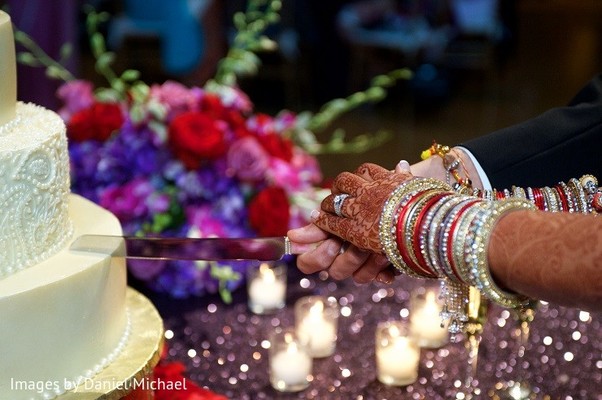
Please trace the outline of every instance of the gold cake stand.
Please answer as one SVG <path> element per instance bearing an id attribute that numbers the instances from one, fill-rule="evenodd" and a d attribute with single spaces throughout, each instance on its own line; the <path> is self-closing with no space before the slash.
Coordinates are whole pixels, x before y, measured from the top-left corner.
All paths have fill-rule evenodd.
<path id="1" fill-rule="evenodd" d="M 119 399 L 127 395 L 137 387 L 144 387 L 142 382 L 147 377 L 151 376 L 153 369 L 159 362 L 164 335 L 163 321 L 153 304 L 145 296 L 128 286 L 126 294 L 126 303 L 130 314 L 131 332 L 127 345 L 115 361 L 95 376 L 76 388 L 58 397 L 59 400 L 86 400 L 97 399 L 110 400 Z"/>

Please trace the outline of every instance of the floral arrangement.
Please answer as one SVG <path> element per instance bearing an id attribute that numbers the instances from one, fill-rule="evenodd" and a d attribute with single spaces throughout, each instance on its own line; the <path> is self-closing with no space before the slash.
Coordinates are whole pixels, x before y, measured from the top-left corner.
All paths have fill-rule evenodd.
<path id="1" fill-rule="evenodd" d="M 252 102 L 237 86 L 237 77 L 255 72 L 259 64 L 256 52 L 274 47 L 273 42 L 263 34 L 268 25 L 278 21 L 279 0 L 251 0 L 245 12 L 238 13 L 234 20 L 238 32 L 228 54 L 220 63 L 215 78 L 202 87 L 188 87 L 172 81 L 150 86 L 140 81 L 138 71 L 127 70 L 118 76 L 111 68 L 114 54 L 106 50 L 104 39 L 97 28 L 109 15 L 89 11 L 87 25 L 97 69 L 110 83 L 108 88 L 94 88 L 91 82 L 74 79 L 59 61 L 51 60 L 24 32 L 16 32 L 16 40 L 29 50 L 18 55 L 20 62 L 45 67 L 49 76 L 66 80 L 57 92 L 64 105 L 58 112 L 66 122 L 72 173 L 72 190 L 109 210 L 120 219 L 125 234 L 146 236 L 155 235 L 201 237 L 244 237 L 285 235 L 288 229 L 306 224 L 309 213 L 325 195 L 321 188 L 322 176 L 315 154 L 322 152 L 363 151 L 386 140 L 386 134 L 364 135 L 347 142 L 342 131 L 335 131 L 327 143 L 320 143 L 315 135 L 339 115 L 369 101 L 377 101 L 385 97 L 384 88 L 409 75 L 407 69 L 376 77 L 368 90 L 329 102 L 317 113 L 295 113 L 285 110 L 274 116 L 255 111 Z M 230 301 L 230 292 L 239 285 L 248 262 L 131 261 L 128 268 L 133 276 L 148 283 L 153 289 L 179 297 L 220 292 L 225 301 Z"/>

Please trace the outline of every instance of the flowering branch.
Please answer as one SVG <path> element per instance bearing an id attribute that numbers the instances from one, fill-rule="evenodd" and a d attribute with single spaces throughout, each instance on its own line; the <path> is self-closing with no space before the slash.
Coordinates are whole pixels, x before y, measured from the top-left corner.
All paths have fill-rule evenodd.
<path id="1" fill-rule="evenodd" d="M 76 79 L 64 65 L 66 61 L 72 54 L 72 45 L 69 43 L 64 44 L 60 50 L 60 58 L 58 61 L 49 56 L 44 50 L 39 47 L 31 37 L 22 31 L 15 29 L 14 32 L 15 41 L 30 51 L 17 53 L 17 61 L 22 64 L 33 67 L 45 67 L 47 76 L 54 79 L 59 79 L 65 81 Z"/>
<path id="2" fill-rule="evenodd" d="M 98 29 L 99 25 L 109 20 L 110 14 L 106 12 L 96 12 L 93 7 L 87 5 L 86 10 L 87 15 L 86 22 L 86 27 L 90 43 L 91 50 L 95 60 L 95 70 L 106 79 L 110 86 L 110 89 L 105 88 L 99 89 L 97 94 L 99 98 L 107 100 L 124 99 L 131 88 L 134 95 L 140 91 L 140 97 L 145 98 L 148 86 L 138 81 L 141 72 L 131 69 L 125 70 L 120 76 L 111 68 L 115 60 L 115 53 L 107 50 L 105 39 Z"/>
<path id="3" fill-rule="evenodd" d="M 307 112 L 299 114 L 299 121 L 293 132 L 293 137 L 304 149 L 313 154 L 336 153 L 359 153 L 378 146 L 389 140 L 391 134 L 383 131 L 373 135 L 360 135 L 346 142 L 344 130 L 338 129 L 332 134 L 330 140 L 326 143 L 318 143 L 315 133 L 322 131 L 332 124 L 334 120 L 342 115 L 367 103 L 376 103 L 387 97 L 385 88 L 392 87 L 399 79 L 410 79 L 413 75 L 409 69 L 403 68 L 372 78 L 370 87 L 364 91 L 357 92 L 345 98 L 334 99 L 323 105 L 318 113 L 314 114 Z"/>
<path id="4" fill-rule="evenodd" d="M 249 0 L 246 12 L 239 12 L 234 15 L 234 25 L 236 29 L 236 34 L 227 54 L 218 64 L 216 75 L 213 82 L 209 81 L 209 87 L 214 83 L 219 85 L 234 86 L 237 81 L 237 76 L 256 75 L 261 62 L 256 53 L 263 51 L 276 50 L 277 44 L 263 33 L 271 25 L 280 22 L 280 10 L 282 6 L 281 0 Z"/>
<path id="5" fill-rule="evenodd" d="M 98 98 L 102 100 L 111 100 L 124 99 L 130 89 L 135 98 L 145 97 L 147 86 L 139 81 L 140 74 L 138 70 L 127 69 L 120 76 L 111 68 L 115 60 L 115 53 L 107 50 L 104 36 L 100 33 L 98 28 L 100 24 L 109 20 L 110 14 L 106 12 L 97 12 L 88 4 L 85 9 L 87 15 L 86 26 L 92 53 L 95 60 L 95 70 L 106 79 L 111 88 L 99 88 L 97 94 Z M 23 46 L 27 51 L 17 53 L 17 59 L 20 63 L 34 67 L 45 67 L 47 76 L 67 82 L 76 79 L 65 66 L 66 62 L 72 53 L 72 45 L 68 42 L 61 47 L 59 60 L 55 60 L 51 57 L 25 32 L 15 29 L 14 31 L 15 41 Z M 136 96 L 137 92 L 141 96 Z"/>

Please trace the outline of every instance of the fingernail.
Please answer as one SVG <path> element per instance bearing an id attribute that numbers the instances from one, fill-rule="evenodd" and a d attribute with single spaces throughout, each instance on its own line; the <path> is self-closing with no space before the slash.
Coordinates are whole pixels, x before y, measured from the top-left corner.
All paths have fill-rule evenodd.
<path id="1" fill-rule="evenodd" d="M 310 217 L 312 221 L 314 221 L 319 217 L 320 213 L 319 211 L 314 209 L 314 210 L 311 211 Z"/>
<path id="2" fill-rule="evenodd" d="M 401 160 L 400 162 L 399 160 L 397 167 L 402 170 L 410 170 L 410 166 L 409 162 L 405 160 Z"/>
<path id="3" fill-rule="evenodd" d="M 329 240 L 327 251 L 328 255 L 334 257 L 340 254 L 339 252 L 340 250 L 340 243 L 334 240 Z"/>
<path id="4" fill-rule="evenodd" d="M 381 283 L 388 284 L 392 282 L 392 278 L 388 274 L 381 272 L 376 276 L 376 280 Z"/>

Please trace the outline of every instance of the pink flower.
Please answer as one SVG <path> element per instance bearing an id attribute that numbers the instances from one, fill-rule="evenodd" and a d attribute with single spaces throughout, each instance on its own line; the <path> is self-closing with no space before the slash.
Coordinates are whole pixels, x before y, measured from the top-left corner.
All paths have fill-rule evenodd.
<path id="1" fill-rule="evenodd" d="M 228 173 L 244 181 L 258 181 L 263 179 L 269 166 L 270 162 L 268 154 L 257 140 L 254 137 L 248 136 L 234 142 L 230 147 L 227 154 L 227 169 Z"/>
<path id="2" fill-rule="evenodd" d="M 151 86 L 150 91 L 150 98 L 155 100 L 167 108 L 167 121 L 169 121 L 175 116 L 188 111 L 197 111 L 200 99 L 203 95 L 203 90 L 199 88 L 189 88 L 177 82 L 168 80 L 161 85 L 156 84 Z"/>
<path id="3" fill-rule="evenodd" d="M 191 226 L 197 228 L 199 233 L 198 237 L 227 237 L 228 235 L 224 229 L 224 225 L 223 221 L 213 216 L 213 212 L 211 206 L 191 206 L 186 208 L 185 212 L 187 221 L 189 222 Z"/>
<path id="4" fill-rule="evenodd" d="M 93 86 L 91 82 L 83 80 L 73 80 L 65 83 L 58 88 L 57 93 L 57 97 L 63 101 L 64 105 L 58 112 L 61 117 L 67 122 L 73 114 L 90 107 L 95 103 L 95 99 L 93 91 Z"/>
<path id="5" fill-rule="evenodd" d="M 269 168 L 268 179 L 271 183 L 284 188 L 290 192 L 303 191 L 322 181 L 322 174 L 317 159 L 301 150 L 295 149 L 290 163 L 275 157 L 271 159 Z"/>
<path id="6" fill-rule="evenodd" d="M 153 193 L 153 189 L 151 185 L 148 181 L 141 179 L 135 179 L 122 186 L 116 186 L 107 188 L 101 195 L 99 201 L 100 205 L 113 213 L 122 221 L 128 221 L 143 216 L 149 211 L 146 202 L 147 198 Z"/>
<path id="7" fill-rule="evenodd" d="M 313 156 L 298 148 L 295 148 L 291 162 L 291 163 L 296 169 L 302 180 L 310 185 L 315 185 L 322 182 L 323 178 L 320 166 L 318 160 Z"/>
<path id="8" fill-rule="evenodd" d="M 226 107 L 235 109 L 241 112 L 246 113 L 251 112 L 253 108 L 253 104 L 247 95 L 237 87 L 224 86 L 220 86 L 218 89 L 217 94 L 220 98 L 221 101 Z"/>
<path id="9" fill-rule="evenodd" d="M 304 182 L 296 169 L 292 164 L 288 163 L 281 159 L 277 158 L 272 158 L 270 164 L 269 172 L 267 178 L 273 185 L 284 188 L 287 192 L 291 192 L 299 190 L 305 186 Z"/>

